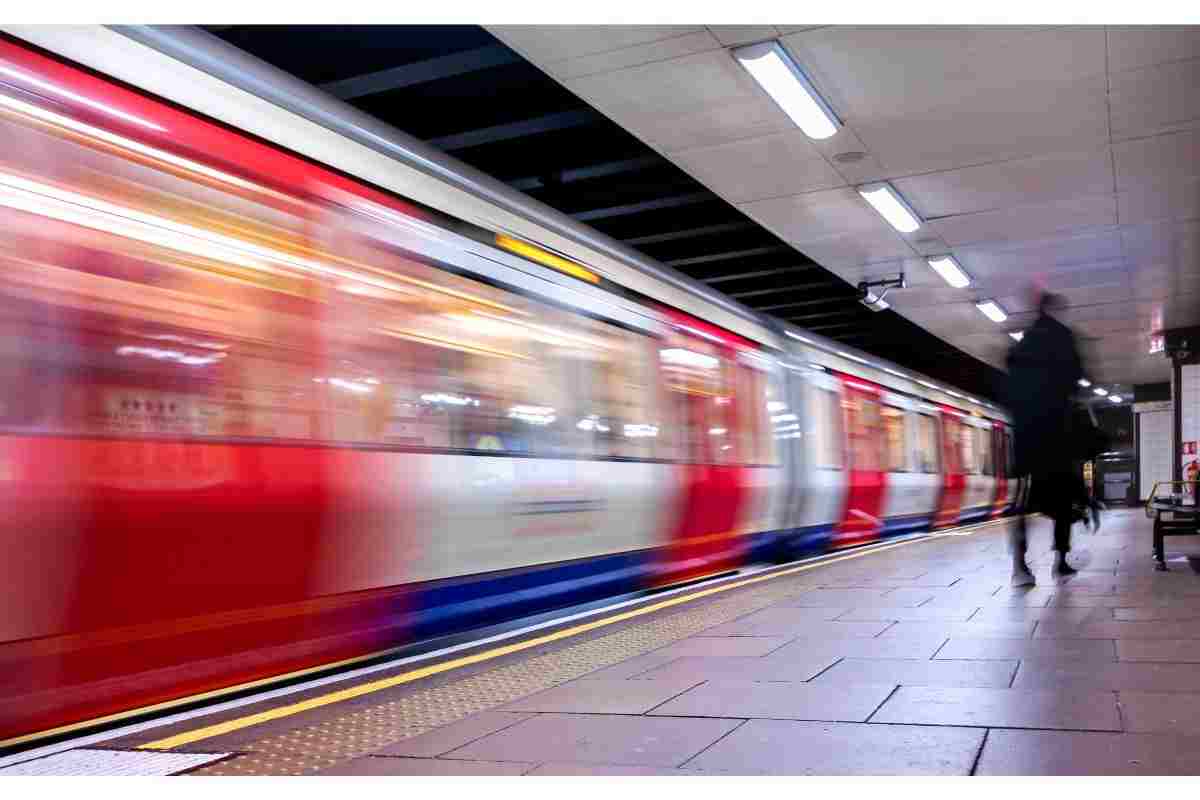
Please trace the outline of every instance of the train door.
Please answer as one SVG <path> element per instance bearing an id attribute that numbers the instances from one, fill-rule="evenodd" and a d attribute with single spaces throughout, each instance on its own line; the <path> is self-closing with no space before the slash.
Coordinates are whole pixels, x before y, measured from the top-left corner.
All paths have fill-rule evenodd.
<path id="1" fill-rule="evenodd" d="M 966 482 L 962 464 L 961 441 L 962 429 L 961 412 L 944 406 L 939 409 L 942 479 L 942 489 L 933 525 L 934 529 L 952 526 L 958 522 L 964 497 Z"/>
<path id="2" fill-rule="evenodd" d="M 797 485 L 795 513 L 791 544 L 793 550 L 799 552 L 820 552 L 830 549 L 833 535 L 843 517 L 847 488 L 847 478 L 841 382 L 836 376 L 817 370 L 790 371 L 796 406 L 800 411 L 799 429 L 785 432 L 790 435 L 801 434 L 794 442 L 798 443 Z"/>
<path id="3" fill-rule="evenodd" d="M 1010 503 L 1010 487 L 1011 483 L 1008 478 L 1008 457 L 1007 434 L 1003 423 L 994 420 L 992 424 L 995 488 L 995 496 L 990 517 L 997 517 L 1002 515 Z"/>
<path id="4" fill-rule="evenodd" d="M 833 546 L 839 548 L 863 544 L 877 539 L 883 531 L 884 502 L 887 486 L 883 462 L 881 391 L 878 387 L 847 375 L 841 376 L 843 413 L 848 467 L 846 500 L 843 515 L 833 535 Z"/>
<path id="5" fill-rule="evenodd" d="M 915 404 L 909 397 L 891 393 L 884 393 L 881 415 L 887 490 L 884 508 L 884 535 L 903 535 L 928 527 L 933 513 L 939 482 L 936 476 L 923 472 L 918 447 L 918 433 L 919 416 L 915 411 Z"/>
<path id="6" fill-rule="evenodd" d="M 675 519 L 658 560 L 657 583 L 661 585 L 691 580 L 733 569 L 745 562 L 746 544 L 739 525 L 748 489 L 743 438 L 748 419 L 735 392 L 737 363 L 734 347 L 719 336 L 718 329 L 702 338 L 687 332 L 672 332 L 660 352 L 661 371 L 670 404 L 674 404 L 679 427 L 676 448 L 678 493 Z M 686 318 L 685 331 L 697 330 L 702 323 Z"/>

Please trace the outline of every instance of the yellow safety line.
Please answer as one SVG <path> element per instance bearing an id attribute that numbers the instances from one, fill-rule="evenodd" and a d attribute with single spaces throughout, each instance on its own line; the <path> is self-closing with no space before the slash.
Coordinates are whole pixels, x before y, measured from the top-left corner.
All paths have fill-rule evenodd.
<path id="1" fill-rule="evenodd" d="M 167 750 L 253 726 L 405 684 L 427 677 L 536 647 L 610 625 L 727 591 L 824 566 L 942 537 L 962 535 L 1008 520 L 1004 518 L 985 522 L 956 533 L 941 532 L 906 541 L 889 544 L 789 568 L 694 592 L 531 639 L 416 669 L 408 672 L 350 687 L 321 696 L 185 732 L 140 745 L 138 749 L 151 750 Z"/>

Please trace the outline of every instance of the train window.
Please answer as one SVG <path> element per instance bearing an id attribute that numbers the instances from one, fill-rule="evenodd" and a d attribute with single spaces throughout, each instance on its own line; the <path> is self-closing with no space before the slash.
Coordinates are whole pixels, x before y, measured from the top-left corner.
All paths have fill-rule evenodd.
<path id="1" fill-rule="evenodd" d="M 813 445 L 811 449 L 814 459 L 814 464 L 818 469 L 841 470 L 844 465 L 844 443 L 842 414 L 838 397 L 834 391 L 814 386 L 812 395 L 813 401 L 812 431 Z"/>
<path id="2" fill-rule="evenodd" d="M 92 207 L 90 227 L 71 224 L 70 209 L 47 202 L 38 217 L 10 209 L 0 210 L 0 229 L 6 240 L 0 273 L 1 423 L 20 428 L 60 432 L 245 437 L 530 453 L 651 458 L 660 456 L 659 434 L 669 428 L 661 398 L 657 340 L 436 268 L 392 245 L 401 235 L 386 218 L 307 196 L 288 196 L 261 187 L 227 191 L 211 181 L 126 160 L 43 129 L 0 120 L 0 163 L 24 174 L 52 174 L 56 190 Z M 167 232 L 187 225 L 209 233 L 203 240 Z"/>
<path id="3" fill-rule="evenodd" d="M 851 468 L 858 471 L 879 471 L 883 469 L 881 418 L 879 402 L 856 393 L 849 393 L 845 403 L 850 445 Z"/>
<path id="4" fill-rule="evenodd" d="M 918 413 L 916 417 L 917 421 L 917 470 L 924 473 L 937 473 L 939 469 L 939 451 L 937 421 L 932 415 Z"/>
<path id="5" fill-rule="evenodd" d="M 992 475 L 994 471 L 992 461 L 992 432 L 990 428 L 977 428 L 977 447 L 980 469 L 980 473 L 984 475 Z"/>
<path id="6" fill-rule="evenodd" d="M 959 420 L 951 414 L 942 414 L 943 425 L 942 448 L 944 470 L 948 473 L 955 474 L 960 474 L 964 472 L 964 467 L 961 440 L 963 426 Z"/>
<path id="7" fill-rule="evenodd" d="M 885 440 L 885 467 L 888 472 L 905 472 L 909 471 L 907 439 L 908 417 L 907 412 L 894 407 L 884 405 L 881 410 Z"/>

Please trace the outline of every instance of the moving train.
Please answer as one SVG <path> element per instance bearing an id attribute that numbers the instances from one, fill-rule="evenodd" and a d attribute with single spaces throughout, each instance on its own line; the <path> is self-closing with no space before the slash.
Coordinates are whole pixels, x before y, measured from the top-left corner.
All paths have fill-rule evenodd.
<path id="1" fill-rule="evenodd" d="M 13 37 L 0 40 L 0 434 L 0 745 L 260 681 L 372 656 L 399 646 L 596 600 L 726 574 L 752 562 L 779 561 L 1002 515 L 1012 505 L 1007 418 L 992 406 L 799 329 L 736 309 L 723 297 L 593 248 L 553 246 L 561 237 L 454 215 L 451 202 L 397 193 L 401 165 L 347 138 L 324 165 L 307 154 L 302 125 L 276 128 L 274 144 L 191 109 L 178 97 L 154 96 Z M 182 67 L 129 40 L 123 47 L 77 46 L 118 77 L 121 57 L 157 82 Z M 227 107 L 277 115 L 278 108 L 226 86 Z M 199 107 L 212 96 L 197 73 L 188 80 Z M 414 177 L 413 195 L 433 195 Z"/>

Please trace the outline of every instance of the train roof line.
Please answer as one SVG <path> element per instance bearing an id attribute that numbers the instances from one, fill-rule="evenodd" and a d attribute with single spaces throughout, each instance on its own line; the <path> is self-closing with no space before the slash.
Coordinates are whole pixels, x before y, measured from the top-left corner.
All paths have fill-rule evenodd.
<path id="1" fill-rule="evenodd" d="M 754 325 L 761 325 L 761 316 L 753 310 L 695 280 L 595 230 L 354 107 L 194 26 L 121 25 L 108 27 L 122 35 L 296 115 L 494 205 L 562 237 L 622 263 L 639 272 L 688 293 Z"/>

